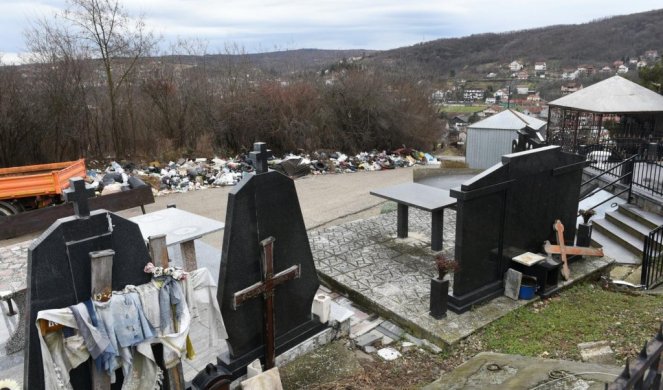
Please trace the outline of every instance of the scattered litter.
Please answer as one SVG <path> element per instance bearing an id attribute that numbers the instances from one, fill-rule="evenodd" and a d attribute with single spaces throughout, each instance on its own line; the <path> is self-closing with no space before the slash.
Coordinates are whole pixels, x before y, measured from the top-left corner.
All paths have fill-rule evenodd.
<path id="1" fill-rule="evenodd" d="M 400 357 L 401 353 L 396 350 L 395 349 L 390 347 L 386 347 L 381 349 L 377 351 L 378 356 L 382 358 L 387 361 L 392 361 Z"/>
<path id="2" fill-rule="evenodd" d="M 132 188 L 131 177 L 152 185 L 157 196 L 174 192 L 184 192 L 212 187 L 229 186 L 236 185 L 244 176 L 252 173 L 254 168 L 247 155 L 239 155 L 233 158 L 201 158 L 189 159 L 181 158 L 176 161 L 163 162 L 157 161 L 139 164 L 123 161 L 111 161 L 108 165 L 98 161 L 89 161 L 89 166 L 97 168 L 88 170 L 87 175 L 91 185 L 99 191 L 103 191 L 107 187 L 106 193 L 126 190 Z M 430 154 L 403 147 L 390 153 L 383 151 L 362 152 L 354 156 L 338 152 L 319 152 L 295 154 L 289 154 L 281 158 L 273 158 L 267 162 L 270 168 L 293 178 L 298 178 L 311 174 L 316 175 L 386 170 L 404 167 L 410 167 L 416 164 L 426 165 L 440 162 Z"/>

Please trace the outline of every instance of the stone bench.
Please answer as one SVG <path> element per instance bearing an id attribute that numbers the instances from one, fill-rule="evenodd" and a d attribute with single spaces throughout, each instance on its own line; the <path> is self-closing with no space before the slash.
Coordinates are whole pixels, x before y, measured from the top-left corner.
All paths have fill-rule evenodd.
<path id="1" fill-rule="evenodd" d="M 397 203 L 397 236 L 405 239 L 408 235 L 408 207 L 414 207 L 426 211 L 431 212 L 431 249 L 435 251 L 442 251 L 443 227 L 443 215 L 444 209 L 455 206 L 457 200 L 450 197 L 449 191 L 417 183 L 406 183 L 398 185 L 379 189 L 370 192 L 371 195 L 377 196 Z"/>

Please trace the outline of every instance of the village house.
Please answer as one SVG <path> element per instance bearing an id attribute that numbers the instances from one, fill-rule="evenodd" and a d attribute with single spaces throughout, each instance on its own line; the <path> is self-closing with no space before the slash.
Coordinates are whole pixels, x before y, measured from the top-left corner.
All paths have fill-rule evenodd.
<path id="1" fill-rule="evenodd" d="M 629 70 L 629 68 L 625 65 L 621 64 L 617 69 L 617 73 L 620 74 L 624 74 L 628 72 Z"/>
<path id="2" fill-rule="evenodd" d="M 532 91 L 528 91 L 528 93 L 527 100 L 533 102 L 537 102 L 541 100 L 539 92 Z"/>
<path id="3" fill-rule="evenodd" d="M 440 102 L 444 101 L 445 97 L 445 95 L 444 91 L 440 90 L 437 90 L 431 94 L 431 100 L 434 102 Z"/>
<path id="4" fill-rule="evenodd" d="M 644 56 L 647 60 L 648 59 L 655 61 L 657 58 L 658 60 L 659 55 L 657 50 L 647 50 L 649 51 L 645 51 Z"/>
<path id="5" fill-rule="evenodd" d="M 536 61 L 534 68 L 536 76 L 541 78 L 545 78 L 546 74 L 547 66 L 545 62 L 541 61 L 537 62 Z"/>
<path id="6" fill-rule="evenodd" d="M 526 85 L 518 85 L 516 88 L 517 94 L 522 95 L 527 95 L 529 90 L 529 87 Z"/>
<path id="7" fill-rule="evenodd" d="M 513 72 L 517 72 L 523 69 L 523 65 L 517 61 L 514 61 L 509 64 L 509 69 Z"/>
<path id="8" fill-rule="evenodd" d="M 612 65 L 614 69 L 618 69 L 620 66 L 624 65 L 624 62 L 620 60 L 616 60 L 618 61 L 614 61 Z"/>
<path id="9" fill-rule="evenodd" d="M 609 65 L 605 65 L 602 69 L 601 67 L 600 73 L 612 73 L 612 69 Z"/>
<path id="10" fill-rule="evenodd" d="M 493 94 L 497 102 L 498 101 L 503 101 L 507 99 L 509 95 L 509 91 L 507 89 L 503 88 L 498 90 Z"/>
<path id="11" fill-rule="evenodd" d="M 636 67 L 639 69 L 643 68 L 647 66 L 647 61 L 643 60 L 641 60 L 636 63 Z"/>
<path id="12" fill-rule="evenodd" d="M 529 77 L 529 73 L 525 70 L 521 70 L 521 71 L 517 73 L 517 78 L 520 80 L 527 80 Z"/>
<path id="13" fill-rule="evenodd" d="M 560 87 L 562 95 L 567 95 L 571 93 L 577 92 L 578 90 L 582 89 L 582 85 L 578 83 L 574 82 L 570 82 L 568 83 L 562 84 L 561 89 Z"/>
<path id="14" fill-rule="evenodd" d="M 483 99 L 485 95 L 485 91 L 481 89 L 468 89 L 464 90 L 463 95 L 465 101 L 470 101 L 483 100 Z"/>

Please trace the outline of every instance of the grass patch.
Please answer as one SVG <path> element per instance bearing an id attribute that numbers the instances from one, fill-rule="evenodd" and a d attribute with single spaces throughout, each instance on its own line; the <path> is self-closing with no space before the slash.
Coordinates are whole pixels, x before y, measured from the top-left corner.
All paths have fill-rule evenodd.
<path id="1" fill-rule="evenodd" d="M 634 295 L 606 290 L 595 283 L 587 282 L 566 290 L 559 296 L 538 302 L 514 311 L 490 325 L 480 333 L 481 343 L 486 349 L 497 352 L 530 356 L 580 360 L 577 343 L 604 340 L 610 341 L 618 361 L 622 362 L 628 357 L 634 357 L 648 340 L 654 336 L 663 317 L 663 296 Z"/>
<path id="2" fill-rule="evenodd" d="M 468 168 L 468 166 L 465 162 L 461 161 L 449 160 L 442 160 L 442 168 L 457 169 L 461 169 Z"/>
<path id="3" fill-rule="evenodd" d="M 485 105 L 474 105 L 470 106 L 460 105 L 447 105 L 440 108 L 440 112 L 459 113 L 473 113 L 483 111 L 488 107 Z"/>
<path id="4" fill-rule="evenodd" d="M 382 205 L 380 212 L 380 214 L 384 214 L 392 212 L 397 210 L 397 203 L 392 201 L 388 201 Z"/>

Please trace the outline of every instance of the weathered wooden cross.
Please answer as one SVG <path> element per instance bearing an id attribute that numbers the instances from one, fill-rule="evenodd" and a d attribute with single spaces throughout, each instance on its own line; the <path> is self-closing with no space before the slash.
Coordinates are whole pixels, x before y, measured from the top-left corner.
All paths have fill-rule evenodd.
<path id="1" fill-rule="evenodd" d="M 564 232 L 564 226 L 560 220 L 556 220 L 554 226 L 553 224 L 553 229 L 556 231 L 558 243 L 560 251 L 560 255 L 563 263 L 562 266 L 562 274 L 565 280 L 570 280 L 570 271 L 568 265 L 567 255 L 565 243 L 563 234 Z"/>
<path id="2" fill-rule="evenodd" d="M 267 160 L 273 156 L 272 151 L 267 148 L 266 143 L 262 142 L 255 142 L 254 145 L 254 150 L 249 153 L 249 160 L 253 163 L 255 170 L 257 174 L 264 173 L 268 172 L 268 167 Z"/>
<path id="3" fill-rule="evenodd" d="M 259 243 L 263 247 L 261 270 L 262 268 L 262 281 L 256 283 L 246 288 L 234 293 L 233 308 L 235 310 L 242 304 L 247 301 L 262 295 L 264 302 L 263 310 L 264 316 L 264 327 L 265 359 L 266 369 L 273 368 L 275 359 L 275 331 L 274 308 L 274 299 L 275 289 L 277 286 L 286 282 L 300 277 L 301 271 L 301 264 L 294 265 L 274 275 L 273 250 L 275 237 L 269 237 Z"/>
<path id="4" fill-rule="evenodd" d="M 69 188 L 63 191 L 64 198 L 65 202 L 72 202 L 73 204 L 75 215 L 79 218 L 86 218 L 90 216 L 90 210 L 88 202 L 88 199 L 95 196 L 95 190 L 85 184 L 85 181 L 80 177 L 74 177 L 70 179 L 70 184 Z"/>

